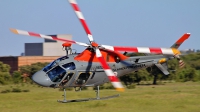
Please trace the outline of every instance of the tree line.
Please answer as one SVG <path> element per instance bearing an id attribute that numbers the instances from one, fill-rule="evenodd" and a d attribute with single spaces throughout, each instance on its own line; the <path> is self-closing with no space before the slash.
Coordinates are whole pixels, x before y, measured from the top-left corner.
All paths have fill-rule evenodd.
<path id="1" fill-rule="evenodd" d="M 195 81 L 200 81 L 200 53 L 198 52 L 196 53 L 192 53 L 187 55 L 181 56 L 181 58 L 185 63 L 185 64 L 184 68 L 179 68 L 179 65 L 177 60 L 176 59 L 170 60 L 167 62 L 168 66 L 168 69 L 170 73 L 169 75 L 163 75 L 163 73 L 155 66 L 144 69 L 142 69 L 136 72 L 132 72 L 119 78 L 126 86 L 130 86 L 132 84 L 158 84 L 158 82 L 165 81 L 174 81 L 178 82 Z M 1 62 L 0 63 L 0 83 L 1 85 L 10 84 L 29 83 L 33 83 L 31 79 L 30 78 L 34 73 L 40 70 L 45 66 L 49 63 L 39 63 L 41 62 L 35 63 L 30 65 L 20 66 L 18 71 L 14 71 L 11 75 L 9 72 L 10 70 L 10 66 Z M 128 54 L 128 56 L 134 56 L 143 55 L 141 54 L 135 54 L 131 53 L 133 54 Z"/>
<path id="2" fill-rule="evenodd" d="M 27 83 L 33 83 L 31 79 L 31 76 L 36 72 L 40 70 L 49 63 L 43 63 L 39 62 L 29 65 L 21 66 L 19 67 L 19 71 L 14 71 L 11 75 L 9 71 L 10 71 L 10 66 L 7 64 L 3 64 L 5 63 L 0 62 L 0 85 L 12 84 Z"/>

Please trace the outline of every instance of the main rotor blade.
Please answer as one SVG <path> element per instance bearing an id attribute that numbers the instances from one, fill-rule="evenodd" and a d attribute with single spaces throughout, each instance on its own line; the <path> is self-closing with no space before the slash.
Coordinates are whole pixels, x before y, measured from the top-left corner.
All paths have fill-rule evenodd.
<path id="1" fill-rule="evenodd" d="M 93 37 L 87 24 L 81 11 L 80 12 L 80 8 L 79 8 L 77 3 L 76 0 L 69 0 L 69 2 L 73 8 L 75 12 L 83 27 L 87 35 L 90 42 L 91 44 L 94 40 Z"/>
<path id="2" fill-rule="evenodd" d="M 129 52 L 142 53 L 146 53 L 157 54 L 161 54 L 172 55 L 181 54 L 179 50 L 175 48 L 159 48 L 143 47 L 131 47 L 117 46 L 101 45 L 103 48 L 108 49 L 114 51 L 125 51 Z"/>
<path id="3" fill-rule="evenodd" d="M 12 29 L 11 27 L 10 31 L 16 34 L 24 35 L 29 36 L 31 36 L 43 38 L 51 40 L 53 40 L 65 42 L 73 44 L 79 44 L 77 45 L 87 46 L 85 47 L 90 46 L 88 44 L 80 42 L 72 41 L 74 40 L 69 40 L 61 38 L 57 38 L 59 37 L 45 35 L 32 32 L 24 31 L 25 30 Z"/>
<path id="4" fill-rule="evenodd" d="M 97 47 L 96 50 L 96 56 L 101 64 L 104 70 L 110 81 L 117 91 L 124 91 L 124 87 L 123 86 L 119 80 L 110 68 L 102 56 L 102 55 L 99 49 Z"/>

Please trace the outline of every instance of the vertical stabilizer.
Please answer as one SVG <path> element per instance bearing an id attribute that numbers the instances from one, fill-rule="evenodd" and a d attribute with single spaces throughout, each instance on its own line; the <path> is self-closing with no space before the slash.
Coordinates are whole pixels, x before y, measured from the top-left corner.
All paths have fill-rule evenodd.
<path id="1" fill-rule="evenodd" d="M 177 40 L 171 47 L 171 48 L 175 48 L 178 49 L 183 42 L 189 38 L 190 34 L 191 33 L 185 33 L 182 37 Z"/>

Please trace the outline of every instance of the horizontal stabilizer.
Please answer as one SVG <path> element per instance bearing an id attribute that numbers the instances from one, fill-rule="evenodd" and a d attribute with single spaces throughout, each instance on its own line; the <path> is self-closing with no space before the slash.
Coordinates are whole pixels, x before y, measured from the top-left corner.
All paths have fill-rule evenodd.
<path id="1" fill-rule="evenodd" d="M 160 64 L 155 64 L 165 75 L 169 75 L 169 73 L 167 69 L 165 69 L 167 68 L 162 65 Z"/>

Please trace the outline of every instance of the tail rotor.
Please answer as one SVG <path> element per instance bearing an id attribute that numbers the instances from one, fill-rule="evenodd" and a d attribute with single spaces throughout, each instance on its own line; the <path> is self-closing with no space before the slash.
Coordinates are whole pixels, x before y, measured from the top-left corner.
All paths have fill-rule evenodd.
<path id="1" fill-rule="evenodd" d="M 179 38 L 171 47 L 172 48 L 178 49 L 183 42 L 189 38 L 191 34 L 190 33 L 186 33 L 182 35 L 183 36 Z M 173 57 L 176 58 L 179 62 L 179 68 L 183 68 L 185 65 L 184 61 L 182 60 L 181 59 L 179 55 L 181 54 L 177 54 Z"/>
<path id="2" fill-rule="evenodd" d="M 179 55 L 175 55 L 174 57 L 178 60 L 179 64 L 179 68 L 183 68 L 185 66 L 185 62 L 181 59 Z"/>

